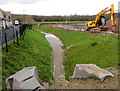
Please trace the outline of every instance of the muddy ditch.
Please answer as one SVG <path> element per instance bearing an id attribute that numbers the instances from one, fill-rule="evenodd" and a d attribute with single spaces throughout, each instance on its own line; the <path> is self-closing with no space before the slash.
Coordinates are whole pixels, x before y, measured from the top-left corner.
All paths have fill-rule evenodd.
<path id="1" fill-rule="evenodd" d="M 63 45 L 60 39 L 54 35 L 49 33 L 41 32 L 41 33 L 45 34 L 45 37 L 52 47 L 53 53 L 54 67 L 54 78 L 56 83 L 63 81 L 65 78 L 64 74 L 63 59 L 62 54 L 63 56 L 63 51 L 61 47 L 63 46 Z"/>

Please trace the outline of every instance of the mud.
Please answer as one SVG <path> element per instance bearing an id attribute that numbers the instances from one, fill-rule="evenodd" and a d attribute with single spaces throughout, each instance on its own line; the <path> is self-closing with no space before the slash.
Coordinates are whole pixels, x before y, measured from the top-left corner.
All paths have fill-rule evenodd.
<path id="1" fill-rule="evenodd" d="M 118 80 L 118 69 L 114 69 L 112 70 L 107 70 L 110 71 L 114 76 L 114 78 L 110 77 L 106 77 L 106 78 L 102 83 L 100 80 L 91 78 L 85 79 L 70 79 L 69 81 L 65 81 L 61 82 L 58 84 L 56 84 L 50 87 L 50 89 L 118 89 L 118 83 L 119 85 Z"/>

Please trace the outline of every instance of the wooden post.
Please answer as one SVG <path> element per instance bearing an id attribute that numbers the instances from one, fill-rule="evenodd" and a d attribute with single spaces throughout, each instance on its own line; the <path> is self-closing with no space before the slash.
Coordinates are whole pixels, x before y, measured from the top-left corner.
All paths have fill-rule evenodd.
<path id="1" fill-rule="evenodd" d="M 14 25 L 13 28 L 13 40 L 14 38 L 15 39 L 15 34 L 14 29 Z M 15 40 L 14 40 L 14 42 L 15 44 Z"/>
<path id="2" fill-rule="evenodd" d="M 19 45 L 18 38 L 18 32 L 16 30 L 16 36 L 17 40 L 16 38 L 17 42 L 17 45 Z"/>
<path id="3" fill-rule="evenodd" d="M 7 40 L 7 36 L 5 32 L 5 37 L 6 49 L 6 53 L 8 53 L 8 47 Z"/>

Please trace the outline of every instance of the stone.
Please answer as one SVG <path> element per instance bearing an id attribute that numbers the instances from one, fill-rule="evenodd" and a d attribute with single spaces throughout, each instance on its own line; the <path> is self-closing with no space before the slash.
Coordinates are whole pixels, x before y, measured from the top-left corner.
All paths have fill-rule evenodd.
<path id="1" fill-rule="evenodd" d="M 102 81 L 108 76 L 114 77 L 113 74 L 103 69 L 102 69 L 94 64 L 76 64 L 73 75 L 73 78 L 86 78 L 93 77 L 98 78 Z"/>
<path id="2" fill-rule="evenodd" d="M 40 89 L 44 89 L 40 83 L 38 81 L 38 77 L 37 68 L 35 67 L 27 67 L 25 68 L 24 68 L 18 72 L 6 79 L 7 90 L 8 89 L 13 89 L 13 91 L 17 89 L 22 89 L 20 90 L 25 89 L 30 89 L 31 91 L 35 89 L 37 90 Z"/>

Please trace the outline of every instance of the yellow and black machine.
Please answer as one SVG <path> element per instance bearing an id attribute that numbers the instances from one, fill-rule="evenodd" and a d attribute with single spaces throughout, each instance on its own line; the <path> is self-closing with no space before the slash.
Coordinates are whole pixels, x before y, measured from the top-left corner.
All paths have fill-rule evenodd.
<path id="1" fill-rule="evenodd" d="M 114 13 L 114 6 L 112 3 L 111 8 L 108 7 L 103 10 L 96 15 L 96 19 L 93 21 L 91 21 L 87 22 L 88 29 L 87 27 L 86 31 L 90 31 L 92 29 L 96 28 L 104 30 L 107 30 L 106 26 L 105 28 L 106 22 L 106 18 L 105 20 L 104 14 L 107 14 L 105 13 L 110 12 L 111 20 L 112 27 L 113 26 L 115 26 Z"/>

